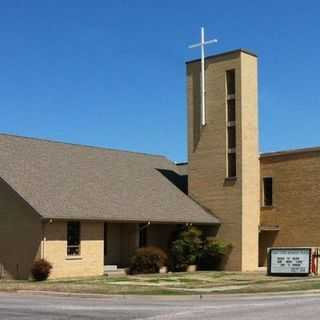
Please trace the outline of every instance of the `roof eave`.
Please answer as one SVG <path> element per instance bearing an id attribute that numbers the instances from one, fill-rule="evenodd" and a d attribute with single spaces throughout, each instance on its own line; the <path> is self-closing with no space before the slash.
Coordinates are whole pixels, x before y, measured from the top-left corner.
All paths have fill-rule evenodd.
<path id="1" fill-rule="evenodd" d="M 144 220 L 138 219 L 118 219 L 110 218 L 112 219 L 104 218 L 100 218 L 94 217 L 90 218 L 86 217 L 75 217 L 62 216 L 58 217 L 43 217 L 40 219 L 44 222 L 65 221 L 74 221 L 76 220 L 92 222 L 95 221 L 99 222 L 120 223 L 140 223 L 163 224 L 184 224 L 207 225 L 220 225 L 220 221 L 218 219 L 214 218 L 210 221 L 198 220 L 200 221 L 191 220 L 193 221 L 181 220 L 156 220 L 152 219 L 148 220 L 148 219 Z"/>

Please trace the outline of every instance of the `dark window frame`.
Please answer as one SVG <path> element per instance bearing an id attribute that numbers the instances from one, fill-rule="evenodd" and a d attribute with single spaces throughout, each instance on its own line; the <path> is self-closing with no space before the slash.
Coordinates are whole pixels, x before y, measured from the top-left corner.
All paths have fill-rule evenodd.
<path id="1" fill-rule="evenodd" d="M 81 223 L 78 221 L 70 221 L 68 222 L 67 223 L 67 256 L 80 256 L 81 252 Z"/>
<path id="2" fill-rule="evenodd" d="M 266 207 L 273 207 L 274 201 L 274 190 L 273 185 L 274 187 L 274 182 L 273 177 L 267 176 L 265 177 L 263 177 L 263 206 Z"/>

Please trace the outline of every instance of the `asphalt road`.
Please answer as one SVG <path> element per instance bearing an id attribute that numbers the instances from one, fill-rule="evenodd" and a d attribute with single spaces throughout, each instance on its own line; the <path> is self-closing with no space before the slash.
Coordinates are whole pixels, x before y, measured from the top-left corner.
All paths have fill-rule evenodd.
<path id="1" fill-rule="evenodd" d="M 201 299 L 197 297 L 123 297 L 101 298 L 67 297 L 59 296 L 4 293 L 0 293 L 0 320 L 24 319 L 33 320 L 95 319 L 113 319 L 122 320 L 133 319 L 156 320 L 168 319 L 201 320 L 212 319 L 227 320 L 249 320 L 253 319 L 266 320 L 274 319 L 279 320 L 283 319 L 298 320 L 304 319 L 315 320 L 320 318 L 320 295 L 312 294 L 307 295 L 267 296 L 229 296 L 205 297 Z"/>

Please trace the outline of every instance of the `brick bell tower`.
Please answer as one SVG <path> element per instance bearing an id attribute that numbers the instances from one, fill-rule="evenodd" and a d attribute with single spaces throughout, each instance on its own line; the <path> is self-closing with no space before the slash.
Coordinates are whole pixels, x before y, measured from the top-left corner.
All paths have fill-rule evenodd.
<path id="1" fill-rule="evenodd" d="M 260 209 L 260 180 L 259 157 L 258 125 L 257 88 L 257 55 L 242 49 L 205 58 L 205 109 L 202 105 L 201 86 L 201 60 L 187 62 L 188 133 L 188 185 L 190 197 L 209 210 L 220 219 L 221 224 L 216 233 L 216 237 L 232 243 L 233 248 L 228 258 L 224 263 L 224 269 L 229 270 L 248 271 L 258 269 L 258 233 Z"/>

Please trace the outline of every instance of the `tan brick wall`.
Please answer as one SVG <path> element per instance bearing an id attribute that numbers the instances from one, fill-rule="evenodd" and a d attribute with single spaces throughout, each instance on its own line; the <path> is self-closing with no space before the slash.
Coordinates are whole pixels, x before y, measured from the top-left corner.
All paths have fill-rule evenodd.
<path id="1" fill-rule="evenodd" d="M 319 232 L 320 218 L 319 200 L 320 194 L 320 152 L 303 152 L 295 154 L 261 158 L 260 162 L 261 168 L 261 179 L 266 176 L 273 177 L 273 208 L 261 208 L 261 225 L 278 225 L 281 229 L 277 232 L 264 232 L 265 234 L 270 233 L 274 234 L 273 246 L 320 246 L 320 236 Z M 262 234 L 261 250 L 263 250 L 263 243 L 265 240 Z M 266 261 L 262 256 L 261 261 Z"/>
<path id="2" fill-rule="evenodd" d="M 40 257 L 41 229 L 41 223 L 39 215 L 14 191 L 0 178 L 0 277 L 10 278 L 27 279 L 30 274 L 30 269 L 34 260 Z"/>
<path id="3" fill-rule="evenodd" d="M 216 236 L 233 243 L 233 249 L 224 267 L 228 270 L 251 270 L 256 268 L 258 263 L 258 230 L 259 208 L 256 202 L 259 197 L 259 173 L 258 150 L 257 113 L 257 82 L 256 58 L 240 52 L 207 59 L 206 66 L 206 107 L 207 125 L 199 130 L 197 126 L 199 122 L 200 97 L 199 93 L 200 87 L 199 81 L 200 61 L 187 64 L 188 120 L 188 154 L 189 162 L 188 171 L 189 195 L 203 206 L 211 210 L 221 221 L 221 225 Z M 226 180 L 226 97 L 225 72 L 230 69 L 236 69 L 236 98 L 237 172 L 237 180 Z"/>
<path id="4" fill-rule="evenodd" d="M 91 276 L 103 275 L 104 257 L 104 222 L 81 222 L 81 255 L 78 257 L 67 257 L 67 222 L 63 221 L 53 221 L 53 223 L 47 223 L 45 227 L 45 237 L 43 251 L 44 258 L 53 264 L 53 268 L 51 278 L 66 277 Z"/>

